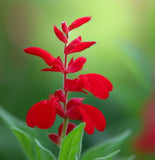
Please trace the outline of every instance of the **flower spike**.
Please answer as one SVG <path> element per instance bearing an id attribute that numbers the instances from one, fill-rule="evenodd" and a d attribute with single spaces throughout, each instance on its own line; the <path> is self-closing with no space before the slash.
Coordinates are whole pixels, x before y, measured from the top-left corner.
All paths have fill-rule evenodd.
<path id="1" fill-rule="evenodd" d="M 41 70 L 44 71 L 48 71 L 59 72 L 63 74 L 63 89 L 56 90 L 54 94 L 50 94 L 49 99 L 41 101 L 33 105 L 30 109 L 27 114 L 26 120 L 28 127 L 37 127 L 41 129 L 48 129 L 54 124 L 56 116 L 57 115 L 63 118 L 63 123 L 59 127 L 58 134 L 54 133 L 49 134 L 49 138 L 56 144 L 60 146 L 62 141 L 67 134 L 73 130 L 76 125 L 72 123 L 69 123 L 69 120 L 78 120 L 86 123 L 85 130 L 88 134 L 93 134 L 95 129 L 101 132 L 105 130 L 106 125 L 106 121 L 104 115 L 96 107 L 87 104 L 83 104 L 84 98 L 75 97 L 68 100 L 68 92 L 82 92 L 87 94 L 86 90 L 91 93 L 96 97 L 102 99 L 108 99 L 109 93 L 113 90 L 113 86 L 111 82 L 105 77 L 99 74 L 94 73 L 82 74 L 77 77 L 78 78 L 72 79 L 68 79 L 68 74 L 77 72 L 81 71 L 83 67 L 87 60 L 85 57 L 79 57 L 74 60 L 72 56 L 68 64 L 68 57 L 70 54 L 83 51 L 96 43 L 95 41 L 82 42 L 82 37 L 80 36 L 72 40 L 68 45 L 69 37 L 69 32 L 77 28 L 91 20 L 91 16 L 89 17 L 83 17 L 76 20 L 72 22 L 68 28 L 66 21 L 61 23 L 61 27 L 62 31 L 60 30 L 54 25 L 54 31 L 59 40 L 64 43 L 64 61 L 62 61 L 60 57 L 55 58 L 48 52 L 40 48 L 36 47 L 31 47 L 24 49 L 24 52 L 30 54 L 37 56 L 41 58 L 46 62 L 49 67 Z"/>

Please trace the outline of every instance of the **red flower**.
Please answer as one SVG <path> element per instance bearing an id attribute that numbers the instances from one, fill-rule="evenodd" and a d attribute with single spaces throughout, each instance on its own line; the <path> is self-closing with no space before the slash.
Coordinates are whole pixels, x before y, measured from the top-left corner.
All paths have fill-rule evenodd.
<path id="1" fill-rule="evenodd" d="M 60 145 L 61 135 L 62 135 L 63 123 L 59 126 L 58 133 L 58 134 L 53 133 L 49 134 L 49 138 L 50 138 L 52 142 L 58 145 Z M 76 126 L 76 125 L 72 123 L 68 123 L 67 128 L 66 135 L 68 135 Z"/>
<path id="2" fill-rule="evenodd" d="M 61 25 L 61 27 L 63 31 L 63 32 L 67 34 L 69 31 L 68 27 L 67 26 L 66 22 L 63 22 Z"/>
<path id="3" fill-rule="evenodd" d="M 81 38 L 82 39 L 80 35 L 79 37 L 75 39 L 66 47 L 65 46 L 64 52 L 65 54 L 69 54 L 77 52 L 80 52 L 88 48 L 96 43 L 95 41 L 89 42 L 81 42 Z"/>
<path id="4" fill-rule="evenodd" d="M 71 25 L 69 27 L 69 31 L 73 30 L 73 29 L 77 28 L 82 25 L 86 23 L 91 20 L 91 15 L 90 17 L 86 17 L 78 18 L 77 20 L 73 21 Z"/>
<path id="5" fill-rule="evenodd" d="M 55 58 L 48 52 L 47 51 L 37 47 L 30 47 L 22 50 L 24 51 L 24 52 L 29 54 L 37 56 L 41 58 L 50 66 L 53 66 L 50 68 L 46 68 L 41 71 L 49 71 L 62 72 L 62 73 L 64 72 L 64 68 L 63 63 L 60 57 Z"/>
<path id="6" fill-rule="evenodd" d="M 60 57 L 57 57 L 56 61 L 51 68 L 45 68 L 40 71 L 47 71 L 60 72 L 64 73 L 65 71 L 63 63 Z"/>
<path id="7" fill-rule="evenodd" d="M 50 66 L 52 65 L 57 61 L 56 58 L 55 58 L 48 52 L 47 51 L 37 47 L 31 47 L 23 49 L 24 52 L 30 54 L 37 56 L 41 58 Z"/>
<path id="8" fill-rule="evenodd" d="M 68 79 L 66 80 L 65 87 L 64 89 L 69 91 L 86 92 L 82 89 L 84 89 L 90 92 L 96 97 L 102 99 L 107 99 L 109 95 L 109 92 L 112 91 L 113 87 L 111 82 L 105 77 L 101 75 L 94 73 L 91 73 L 87 74 L 81 75 L 80 74 L 79 79 L 72 79 L 74 80 Z"/>
<path id="9" fill-rule="evenodd" d="M 71 52 L 69 51 L 73 51 L 71 50 L 81 42 L 82 38 L 80 35 L 79 37 L 75 39 L 71 42 L 68 44 L 69 45 L 65 47 L 64 52 L 65 54 L 69 54 Z"/>
<path id="10" fill-rule="evenodd" d="M 86 62 L 87 59 L 84 57 L 80 57 L 74 60 L 72 59 L 74 58 L 71 59 L 68 65 L 67 73 L 73 73 L 77 72 L 81 70 L 83 66 Z"/>
<path id="11" fill-rule="evenodd" d="M 91 105 L 83 104 L 78 103 L 76 107 L 70 111 L 71 110 L 67 110 L 67 117 L 68 115 L 69 119 L 78 120 L 82 121 L 86 123 L 85 131 L 89 134 L 93 134 L 94 132 L 94 128 L 95 128 L 100 131 L 104 131 L 106 125 L 106 121 L 103 114 L 98 109 Z"/>
<path id="12" fill-rule="evenodd" d="M 57 90 L 54 94 L 57 98 L 58 96 L 59 101 L 64 103 L 66 100 L 64 93 L 60 88 L 59 90 Z"/>
<path id="13" fill-rule="evenodd" d="M 54 31 L 56 35 L 59 39 L 61 41 L 64 43 L 68 43 L 68 41 L 64 34 L 54 25 Z"/>
<path id="14" fill-rule="evenodd" d="M 72 80 L 70 79 L 66 79 L 64 87 L 65 92 L 66 91 L 70 91 L 83 92 L 86 94 L 88 93 L 83 90 L 83 89 L 85 85 L 85 82 L 81 81 L 81 80 L 77 78 Z"/>
<path id="15" fill-rule="evenodd" d="M 33 127 L 37 126 L 37 127 L 42 129 L 46 129 L 50 128 L 53 124 L 55 120 L 56 116 L 55 106 L 49 101 L 48 100 L 45 100 L 41 101 L 37 103 L 31 107 L 27 114 L 26 120 L 27 124 L 29 127 Z"/>
<path id="16" fill-rule="evenodd" d="M 60 101 L 63 101 L 63 96 L 60 89 L 55 92 L 55 97 L 54 95 L 50 95 L 49 98 L 49 100 L 44 100 L 37 103 L 33 105 L 30 109 L 27 114 L 26 120 L 27 124 L 29 127 L 33 127 L 37 126 L 37 127 L 42 129 L 46 129 L 50 128 L 53 124 L 55 120 L 56 116 L 56 113 L 62 117 L 66 116 L 65 115 L 64 111 L 61 104 L 60 105 Z"/>

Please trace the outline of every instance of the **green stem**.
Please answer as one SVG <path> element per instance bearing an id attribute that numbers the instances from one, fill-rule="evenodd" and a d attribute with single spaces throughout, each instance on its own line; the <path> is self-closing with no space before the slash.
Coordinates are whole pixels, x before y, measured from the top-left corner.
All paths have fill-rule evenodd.
<path id="1" fill-rule="evenodd" d="M 63 127 L 63 129 L 61 137 L 61 141 L 65 138 L 66 134 L 67 127 L 68 123 L 68 118 L 64 118 Z"/>
<path id="2" fill-rule="evenodd" d="M 61 140 L 62 141 L 66 135 L 67 127 L 69 119 L 66 117 L 65 117 L 63 121 L 63 127 L 62 131 Z M 65 54 L 65 59 L 64 57 L 65 60 L 64 65 L 65 69 L 64 78 L 64 83 L 63 83 L 65 86 L 65 82 L 67 78 L 67 72 L 66 74 L 67 66 L 67 54 Z M 66 100 L 64 104 L 64 111 L 66 114 L 66 108 L 68 96 L 68 92 L 64 90 L 65 94 L 65 98 Z M 66 36 L 68 39 L 68 34 Z M 67 46 L 65 43 L 65 48 Z"/>

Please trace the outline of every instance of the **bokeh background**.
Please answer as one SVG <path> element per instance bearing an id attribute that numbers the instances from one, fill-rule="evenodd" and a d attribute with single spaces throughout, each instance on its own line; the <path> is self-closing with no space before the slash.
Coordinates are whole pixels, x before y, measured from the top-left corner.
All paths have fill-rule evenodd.
<path id="1" fill-rule="evenodd" d="M 155 160 L 155 153 L 147 151 L 146 152 L 135 149 L 133 144 L 136 137 L 143 132 L 143 124 L 144 118 L 141 113 L 146 109 L 154 91 L 155 45 L 155 0 L 77 0 L 79 1 L 71 0 L 1 0 L 0 3 L 0 94 L 0 105 L 15 116 L 25 121 L 26 114 L 30 107 L 35 103 L 42 100 L 47 99 L 49 94 L 62 87 L 62 76 L 60 73 L 40 72 L 46 65 L 41 59 L 24 54 L 22 49 L 31 46 L 36 46 L 47 50 L 56 58 L 59 54 L 63 59 L 63 45 L 55 36 L 52 28 L 54 24 L 60 28 L 61 21 L 67 21 L 68 26 L 74 20 L 80 17 L 92 15 L 92 21 L 84 25 L 72 32 L 70 38 L 73 39 L 82 34 L 83 41 L 97 41 L 97 44 L 90 49 L 80 53 L 75 53 L 74 57 L 84 56 L 87 57 L 87 62 L 84 68 L 89 70 L 80 73 L 97 73 L 102 74 L 112 81 L 114 88 L 107 100 L 101 100 L 94 97 L 90 94 L 87 96 L 80 93 L 73 93 L 72 96 L 78 96 L 86 98 L 84 102 L 95 106 L 103 112 L 107 121 L 107 127 L 105 131 L 101 133 L 97 131 L 92 136 L 85 133 L 83 143 L 83 151 L 91 146 L 123 132 L 128 129 L 132 129 L 132 134 L 129 139 L 124 142 L 121 152 L 120 157 L 128 157 L 135 154 L 138 160 Z M 19 159 L 25 159 L 24 155 L 17 140 L 9 130 L 0 122 L 0 160 Z M 61 123 L 61 118 L 57 118 L 55 125 L 49 130 L 39 130 L 47 136 L 37 137 L 45 147 L 49 149 L 57 155 L 59 149 L 48 140 L 47 134 L 51 132 L 57 132 L 58 125 Z M 79 75 L 77 73 L 74 77 Z"/>

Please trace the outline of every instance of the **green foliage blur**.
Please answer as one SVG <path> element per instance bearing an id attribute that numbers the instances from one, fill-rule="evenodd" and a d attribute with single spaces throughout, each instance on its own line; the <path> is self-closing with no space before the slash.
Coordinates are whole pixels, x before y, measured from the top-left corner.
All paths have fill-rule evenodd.
<path id="1" fill-rule="evenodd" d="M 128 129 L 132 129 L 132 136 L 124 144 L 121 150 L 120 157 L 129 157 L 133 155 L 142 160 L 153 160 L 155 155 L 149 154 L 139 153 L 134 150 L 133 144 L 134 138 L 140 131 L 142 127 L 142 121 L 141 112 L 150 98 L 155 88 L 153 84 L 155 81 L 154 68 L 155 70 L 155 43 L 155 1 L 151 0 L 117 0 L 113 1 L 107 0 L 77 0 L 79 1 L 70 0 L 0 0 L 0 13 L 1 17 L 0 24 L 0 105 L 15 116 L 25 121 L 26 114 L 30 107 L 37 102 L 48 98 L 49 94 L 62 87 L 62 76 L 60 73 L 42 72 L 39 71 L 47 66 L 41 59 L 24 54 L 22 49 L 32 46 L 36 46 L 44 49 L 50 52 L 54 57 L 61 56 L 63 59 L 63 44 L 54 36 L 53 27 L 54 23 L 59 28 L 62 21 L 66 21 L 68 25 L 74 20 L 80 17 L 92 15 L 92 21 L 71 32 L 71 40 L 81 35 L 84 41 L 97 41 L 96 45 L 85 51 L 72 55 L 75 57 L 83 56 L 87 57 L 87 62 L 83 69 L 88 69 L 74 75 L 70 75 L 70 78 L 75 77 L 82 73 L 99 73 L 110 79 L 113 84 L 114 88 L 107 100 L 101 100 L 94 97 L 90 94 L 88 96 L 81 93 L 73 93 L 70 97 L 74 96 L 85 97 L 84 103 L 90 104 L 95 106 L 103 112 L 107 121 L 107 126 L 105 131 L 101 133 L 97 131 L 92 135 L 84 134 L 83 143 L 83 151 L 94 145 Z M 5 160 L 24 159 L 23 153 L 18 142 L 9 130 L 0 122 L 0 159 Z M 38 138 L 47 148 L 57 155 L 59 150 L 47 137 L 48 133 L 57 132 L 58 127 L 63 119 L 57 117 L 56 122 L 53 127 L 48 130 L 39 130 L 45 135 Z"/>

